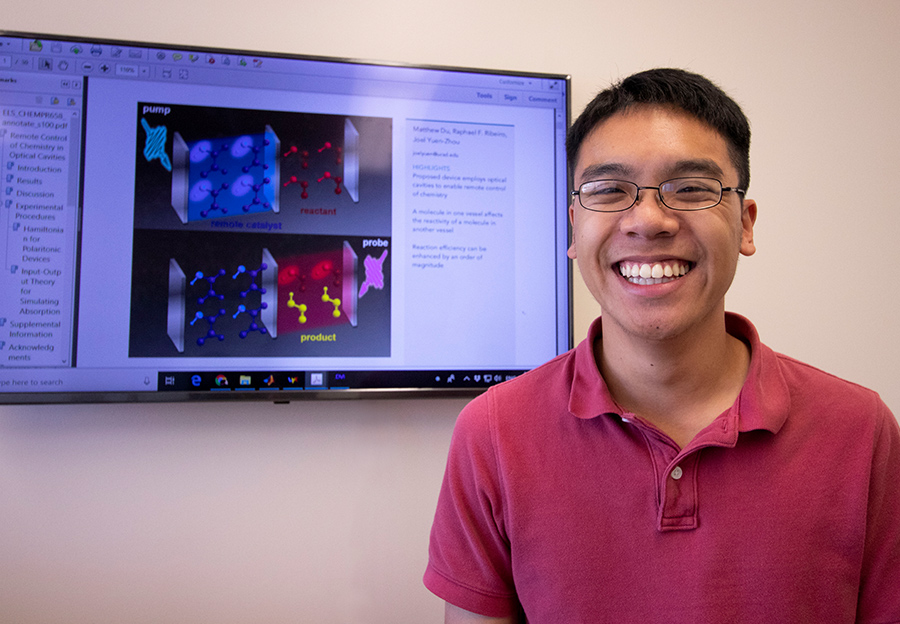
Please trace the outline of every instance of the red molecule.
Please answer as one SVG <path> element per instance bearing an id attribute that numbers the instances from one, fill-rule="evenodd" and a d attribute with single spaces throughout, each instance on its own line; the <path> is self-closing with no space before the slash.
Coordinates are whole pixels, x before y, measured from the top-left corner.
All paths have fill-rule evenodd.
<path id="1" fill-rule="evenodd" d="M 306 150 L 301 150 L 295 146 L 291 146 L 284 154 L 285 157 L 295 154 L 299 155 L 301 159 L 300 165 L 301 169 L 305 170 L 309 169 L 310 165 L 309 158 L 310 152 Z M 308 189 L 310 184 L 306 181 L 300 181 L 296 175 L 290 176 L 283 186 L 288 186 L 289 184 L 300 183 L 303 190 L 300 195 L 302 199 L 309 199 Z M 341 146 L 336 146 L 327 140 L 318 151 L 320 153 L 329 149 L 334 149 L 336 156 L 335 161 L 337 165 L 341 165 L 343 150 Z M 336 195 L 342 194 L 342 178 L 338 176 L 332 176 L 331 172 L 326 171 L 322 176 L 317 179 L 318 183 L 327 179 L 335 181 L 336 187 L 334 191 Z"/>
<path id="2" fill-rule="evenodd" d="M 318 280 L 324 279 L 328 277 L 333 269 L 333 264 L 331 260 L 322 260 L 314 266 L 311 272 L 312 278 Z"/>
<path id="3" fill-rule="evenodd" d="M 281 270 L 278 275 L 278 283 L 283 286 L 289 284 L 294 281 L 301 275 L 298 267 L 294 265 L 290 265 Z"/>

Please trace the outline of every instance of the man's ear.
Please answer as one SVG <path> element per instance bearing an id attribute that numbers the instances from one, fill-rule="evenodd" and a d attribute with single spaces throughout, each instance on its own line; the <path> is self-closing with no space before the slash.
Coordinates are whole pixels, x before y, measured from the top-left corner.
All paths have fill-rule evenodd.
<path id="1" fill-rule="evenodd" d="M 753 230 L 757 215 L 757 205 L 754 199 L 745 199 L 743 202 L 743 208 L 741 217 L 742 223 L 742 234 L 740 251 L 741 255 L 750 256 L 756 252 L 756 248 L 753 236 Z"/>
<path id="2" fill-rule="evenodd" d="M 567 256 L 574 261 L 577 257 L 575 245 L 574 215 L 574 205 L 570 204 L 568 211 L 569 218 L 572 228 L 572 237 L 571 244 L 567 251 Z"/>

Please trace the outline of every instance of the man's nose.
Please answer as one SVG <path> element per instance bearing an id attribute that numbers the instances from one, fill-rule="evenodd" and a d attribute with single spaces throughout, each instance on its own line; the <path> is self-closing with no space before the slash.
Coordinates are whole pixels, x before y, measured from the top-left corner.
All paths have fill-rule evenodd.
<path id="1" fill-rule="evenodd" d="M 648 238 L 673 235 L 679 230 L 679 221 L 674 212 L 663 204 L 657 187 L 639 187 L 637 201 L 625 214 L 620 226 L 626 234 Z"/>

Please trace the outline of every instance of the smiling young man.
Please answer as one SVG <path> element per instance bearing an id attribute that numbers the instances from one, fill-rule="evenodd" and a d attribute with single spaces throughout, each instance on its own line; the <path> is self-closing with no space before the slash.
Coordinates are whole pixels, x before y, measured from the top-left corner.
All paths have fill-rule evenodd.
<path id="1" fill-rule="evenodd" d="M 639 73 L 600 93 L 570 128 L 567 145 L 575 189 L 569 212 L 574 234 L 569 252 L 602 310 L 587 339 L 572 351 L 515 380 L 495 387 L 465 407 L 455 429 L 432 534 L 425 584 L 447 602 L 445 622 L 900 622 L 900 430 L 894 417 L 876 394 L 765 348 L 748 320 L 725 311 L 724 301 L 740 256 L 753 254 L 757 204 L 748 197 L 750 127 L 737 104 L 706 78 L 680 70 L 662 69 Z"/>

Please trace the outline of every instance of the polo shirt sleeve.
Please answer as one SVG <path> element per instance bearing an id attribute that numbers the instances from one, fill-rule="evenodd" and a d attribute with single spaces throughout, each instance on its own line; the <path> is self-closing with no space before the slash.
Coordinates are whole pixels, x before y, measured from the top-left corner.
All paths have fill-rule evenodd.
<path id="1" fill-rule="evenodd" d="M 489 392 L 473 400 L 460 414 L 452 438 L 446 469 L 431 533 L 428 564 L 423 581 L 429 590 L 446 601 L 468 611 L 491 617 L 506 617 L 518 612 L 518 603 L 513 586 L 509 540 L 506 534 L 506 521 L 502 487 L 491 433 Z"/>
<path id="2" fill-rule="evenodd" d="M 879 402 L 878 413 L 881 419 L 881 426 L 876 432 L 869 491 L 869 499 L 865 551 L 860 583 L 860 591 L 857 622 L 873 623 L 900 622 L 900 486 L 900 426 L 885 404 Z"/>

